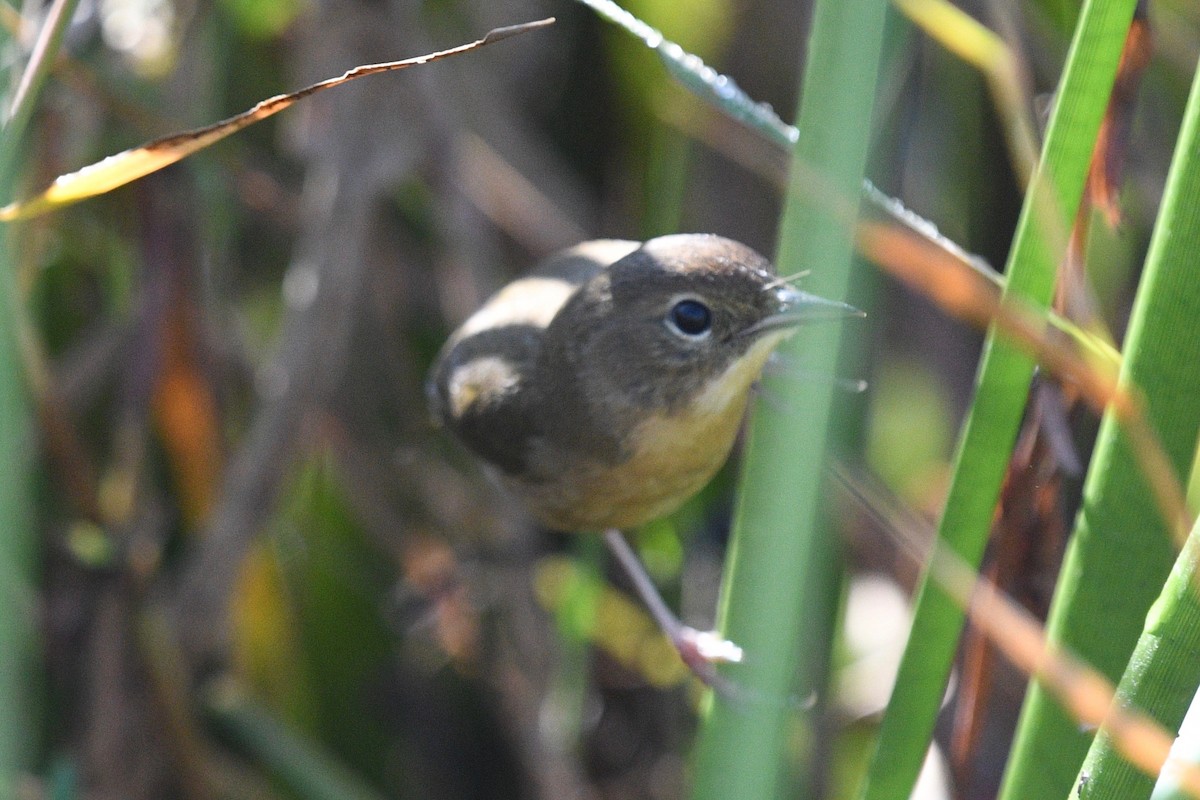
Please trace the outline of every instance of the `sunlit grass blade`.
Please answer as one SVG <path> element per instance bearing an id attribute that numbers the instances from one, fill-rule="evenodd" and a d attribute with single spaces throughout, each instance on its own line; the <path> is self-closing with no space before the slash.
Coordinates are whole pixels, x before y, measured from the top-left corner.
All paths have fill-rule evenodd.
<path id="1" fill-rule="evenodd" d="M 935 39 L 985 73 L 1004 119 L 1008 120 L 1008 137 L 1018 173 L 1026 181 L 1036 157 L 1036 141 L 1020 81 L 1016 59 L 1008 45 L 999 36 L 944 0 L 901 0 L 895 4 Z M 694 94 L 729 117 L 743 123 L 779 147 L 790 148 L 800 134 L 797 128 L 783 122 L 769 105 L 752 100 L 729 76 L 719 73 L 610 0 L 579 0 L 604 18 L 623 28 L 659 54 L 671 75 Z M 1006 278 L 938 232 L 935 225 L 876 187 L 870 180 L 863 180 L 862 196 L 872 207 L 943 252 L 932 256 L 945 264 L 947 255 L 966 269 L 978 272 L 1002 292 Z M 855 224 L 855 204 L 824 183 L 824 176 L 802 164 L 794 164 L 792 172 L 801 171 L 812 192 L 822 194 L 842 224 L 848 227 Z M 1114 348 L 1094 332 L 1085 331 L 1051 310 L 1047 312 L 1049 322 L 1100 358 L 1115 363 L 1120 359 Z M 704 136 L 703 130 L 691 130 L 691 135 Z"/>
<path id="2" fill-rule="evenodd" d="M 1134 5 L 1133 0 L 1095 0 L 1084 7 L 1068 59 L 1047 134 L 1043 156 L 1026 197 L 1008 265 L 1005 295 L 1019 297 L 1039 308 L 1048 305 L 1054 288 L 1057 265 L 1065 253 L 1066 233 L 1080 203 L 1096 137 L 1110 93 Z M 1035 361 L 994 330 L 987 336 L 976 380 L 976 395 L 959 441 L 951 485 L 939 527 L 939 540 L 974 567 L 982 558 L 1011 451 L 1024 410 Z M 919 590 L 913 626 L 862 795 L 869 800 L 892 800 L 910 794 L 930 741 L 964 620 L 962 610 L 926 575 Z M 1053 796 L 1034 793 L 1024 797 Z"/>
<path id="3" fill-rule="evenodd" d="M 618 25 L 640 40 L 659 55 L 668 71 L 693 93 L 762 134 L 781 147 L 790 148 L 798 138 L 798 129 L 783 122 L 770 106 L 752 99 L 729 76 L 721 74 L 706 65 L 700 58 L 685 51 L 677 44 L 664 38 L 660 32 L 628 12 L 611 0 L 579 0 L 605 19 Z"/>
<path id="4" fill-rule="evenodd" d="M 1080 514 L 1050 616 L 1050 633 L 1113 678 L 1121 674 L 1118 704 L 1143 708 L 1172 733 L 1177 730 L 1200 681 L 1200 601 L 1196 594 L 1196 543 L 1193 531 L 1163 587 L 1172 554 L 1171 540 L 1176 521 L 1155 513 L 1154 498 L 1130 437 L 1111 413 L 1103 422 Z M 1200 341 L 1195 334 L 1200 311 L 1200 285 L 1195 281 L 1194 256 L 1200 245 L 1200 75 L 1193 86 L 1127 334 L 1122 382 L 1142 389 L 1150 429 L 1158 432 L 1172 469 L 1182 476 L 1191 465 L 1200 426 L 1196 387 L 1200 385 Z M 1107 726 L 1094 740 L 1048 703 L 1041 685 L 1031 689 L 1021 729 L 1023 737 L 1011 769 L 1009 797 L 1049 796 L 1046 792 L 1065 793 L 1071 786 L 1066 764 L 1077 764 L 1087 744 L 1092 742 L 1081 772 L 1088 775 L 1086 798 L 1148 798 L 1154 782 L 1117 755 Z M 1065 764 L 1053 770 L 1058 783 L 1047 782 L 1047 767 L 1037 755 L 1050 747 Z"/>
<path id="5" fill-rule="evenodd" d="M 1171 739 L 1176 734 L 1200 683 L 1200 599 L 1197 593 L 1200 577 L 1200 533 L 1194 530 L 1178 559 L 1151 614 L 1130 660 L 1130 665 L 1117 688 L 1114 708 L 1141 708 L 1166 730 Z M 1149 797 L 1158 774 L 1137 768 L 1120 746 L 1121 732 L 1111 719 L 1105 720 L 1086 757 L 1076 785 L 1083 781 L 1088 785 L 1080 797 L 1133 799 Z"/>
<path id="6" fill-rule="evenodd" d="M 759 404 L 753 416 L 723 587 L 719 622 L 720 632 L 745 649 L 745 664 L 726 673 L 739 689 L 732 698 L 716 696 L 697 745 L 694 798 L 771 798 L 783 795 L 781 775 L 791 734 L 787 723 L 794 713 L 791 693 L 817 689 L 823 680 L 840 566 L 822 513 L 821 490 L 835 390 L 831 383 L 786 381 L 778 376 L 765 382 L 764 392 L 783 402 Z M 802 90 L 793 170 L 780 230 L 777 263 L 781 275 L 811 271 L 810 286 L 825 297 L 843 298 L 849 290 L 853 227 L 844 224 L 838 199 L 860 197 L 874 107 L 887 4 L 876 0 L 823 0 L 816 5 Z M 843 323 L 830 322 L 809 328 L 782 348 L 784 359 L 803 353 L 809 368 L 820 374 L 837 374 Z M 816 191 L 808 178 L 815 171 L 829 191 Z"/>
<path id="7" fill-rule="evenodd" d="M 172 164 L 226 137 L 287 108 L 303 98 L 362 77 L 429 63 L 464 53 L 553 23 L 553 17 L 543 20 L 495 29 L 476 41 L 448 49 L 404 60 L 359 66 L 339 76 L 316 83 L 297 91 L 265 99 L 248 110 L 214 124 L 161 138 L 111 156 L 79 170 L 59 177 L 43 192 L 26 200 L 12 203 L 0 209 L 0 221 L 11 221 L 35 216 L 110 191 Z"/>
<path id="8" fill-rule="evenodd" d="M 1174 735 L 1144 711 L 1124 703 L 1114 703 L 1118 693 L 1110 680 L 1069 650 L 1049 639 L 1043 626 L 1030 613 L 978 573 L 949 548 L 937 547 L 928 552 L 923 543 L 932 539 L 919 529 L 925 524 L 901 510 L 885 495 L 841 469 L 834 471 L 840 485 L 892 535 L 901 552 L 917 562 L 928 564 L 928 574 L 965 612 L 975 626 L 1019 669 L 1040 681 L 1081 726 L 1094 728 L 1104 723 L 1112 732 L 1111 746 L 1147 779 L 1157 775 L 1170 758 Z M 1189 798 L 1200 798 L 1200 766 L 1175 762 L 1177 785 Z M 1090 777 L 1082 797 L 1098 796 L 1089 792 L 1096 788 Z"/>
<path id="9" fill-rule="evenodd" d="M 1018 310 L 1011 296 L 1002 301 L 1006 282 L 1002 276 L 944 239 L 939 241 L 936 232 L 924 231 L 919 223 L 911 222 L 903 227 L 867 219 L 859 222 L 856 228 L 856 245 L 859 253 L 954 316 L 985 328 L 995 320 L 1005 322 L 1007 313 L 1029 315 L 1033 319 L 1011 320 L 1011 328 L 1024 327 L 1028 334 L 1040 340 L 1047 339 L 1052 331 L 1061 334 L 1096 371 L 1114 379 L 1121 363 L 1121 355 L 1108 339 L 1093 331 L 1084 329 L 1050 309 L 1025 307 Z M 1097 407 L 1101 409 L 1112 399 L 1106 394 Z M 1044 349 L 1039 345 L 1033 352 Z"/>
<path id="10" fill-rule="evenodd" d="M 1097 413 L 1110 412 L 1124 430 L 1134 458 L 1145 478 L 1162 519 L 1170 526 L 1172 535 L 1181 547 L 1191 527 L 1179 471 L 1146 417 L 1145 401 L 1136 387 L 1119 383 L 1120 356 L 1107 342 L 1015 297 L 1003 297 L 984 272 L 965 268 L 949 251 L 914 235 L 914 231 L 864 220 L 857 228 L 856 239 L 859 251 L 958 318 L 984 327 L 993 323 L 1008 341 L 1036 359 L 1040 366 L 1060 381 L 1071 384 Z"/>

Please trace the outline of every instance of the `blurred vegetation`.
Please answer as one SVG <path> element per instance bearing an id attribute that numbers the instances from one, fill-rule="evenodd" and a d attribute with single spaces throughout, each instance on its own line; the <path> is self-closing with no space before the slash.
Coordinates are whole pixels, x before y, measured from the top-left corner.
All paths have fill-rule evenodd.
<path id="1" fill-rule="evenodd" d="M 9 609 L 0 619 L 0 798 L 673 798 L 687 794 L 702 694 L 629 596 L 597 543 L 538 532 L 463 452 L 430 424 L 421 384 L 444 336 L 490 293 L 556 248 L 599 236 L 638 238 L 673 231 L 715 231 L 774 254 L 788 159 L 775 143 L 726 119 L 673 83 L 652 52 L 578 3 L 556 0 L 325 2 L 314 0 L 81 0 L 28 113 L 7 118 L 0 142 L 0 200 L 28 195 L 63 174 L 142 141 L 242 112 L 258 101 L 367 63 L 404 58 L 467 42 L 495 27 L 555 15 L 556 26 L 454 59 L 338 87 L 137 184 L 38 219 L 0 227 L 0 531 L 0 589 Z M 862 262 L 851 299 L 872 314 L 851 330 L 858 353 L 833 376 L 805 362 L 805 335 L 780 369 L 786 382 L 867 378 L 865 394 L 844 396 L 842 448 L 915 512 L 935 521 L 945 496 L 955 433 L 970 402 L 981 334 Z M 1005 264 L 1021 201 L 998 115 L 980 74 L 889 10 L 867 169 L 871 180 L 995 266 Z M 917 571 L 870 519 L 839 507 L 840 548 L 824 601 L 846 618 L 828 643 L 834 670 L 815 728 L 789 728 L 789 774 L 809 773 L 813 796 L 853 797 L 889 686 L 886 666 L 904 642 L 866 645 L 851 616 L 865 575 L 885 575 L 910 593 Z M 1086 261 L 1100 319 L 1119 336 L 1125 326 L 1200 47 L 1200 12 L 1183 0 L 1148 3 L 1156 47 L 1136 96 L 1116 229 L 1094 214 Z M 761 0 L 637 0 L 626 7 L 792 120 L 806 47 L 811 4 Z M 956 797 L 991 797 L 997 791 L 1026 679 L 993 655 L 983 671 L 963 667 L 936 737 Z M 635 537 L 667 599 L 698 629 L 713 625 L 736 468 L 729 468 L 693 502 Z M 1044 616 L 1083 476 L 1059 464 L 1030 525 L 995 523 L 987 571 L 1027 607 Z M 1018 4 L 963 2 L 961 7 L 1004 36 L 1017 54 L 1033 109 L 1057 84 L 1079 5 L 1075 0 L 1029 0 Z M 0 6 L 6 110 L 52 5 Z M 1055 418 L 1085 465 L 1098 417 L 1077 404 Z M 870 617 L 905 613 L 895 598 Z"/>

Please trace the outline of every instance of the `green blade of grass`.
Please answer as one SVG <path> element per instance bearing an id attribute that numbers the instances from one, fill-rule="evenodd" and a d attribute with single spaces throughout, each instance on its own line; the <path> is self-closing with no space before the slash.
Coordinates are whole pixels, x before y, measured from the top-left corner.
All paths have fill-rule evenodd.
<path id="1" fill-rule="evenodd" d="M 0 228 L 0 533 L 0 599 L 6 610 L 0 617 L 0 797 L 15 797 L 21 773 L 31 770 L 38 730 L 36 706 L 39 649 L 37 639 L 38 601 L 35 584 L 38 543 L 32 515 L 34 423 L 22 356 L 22 337 L 27 315 L 17 282 L 10 229 Z M 39 94 L 77 4 L 77 0 L 59 0 L 51 5 L 15 92 L 6 109 L 0 136 L 0 196 L 9 196 L 16 182 L 21 145 Z"/>
<path id="2" fill-rule="evenodd" d="M 24 133 L 33 114 L 37 99 L 60 47 L 67 28 L 78 5 L 78 0 L 56 0 L 49 8 L 25 69 L 15 89 L 3 121 L 3 134 L 0 138 L 0 175 L 10 184 L 4 187 L 6 197 L 10 196 L 16 167 L 16 159 Z"/>
<path id="3" fill-rule="evenodd" d="M 1173 553 L 1170 527 L 1156 506 L 1127 439 L 1110 412 L 1102 423 L 1078 518 L 1050 615 L 1049 633 L 1118 683 L 1118 704 L 1143 709 L 1170 731 L 1177 731 L 1200 680 L 1200 599 L 1196 594 L 1196 534 L 1192 534 L 1165 582 Z M 1200 76 L 1193 85 L 1127 333 L 1121 380 L 1143 390 L 1147 420 L 1157 433 L 1178 476 L 1190 467 L 1200 424 L 1200 403 L 1196 403 L 1196 387 L 1200 385 L 1200 339 L 1194 334 L 1200 313 L 1200 285 L 1195 278 L 1195 254 L 1200 248 Z M 1073 796 L 1077 769 L 1091 741 L 1082 772 L 1089 779 L 1079 786 L 1079 797 L 1136 799 L 1150 796 L 1154 781 L 1119 757 L 1104 731 L 1093 740 L 1035 684 L 1029 692 L 1005 788 L 1005 798 Z"/>
<path id="4" fill-rule="evenodd" d="M 780 797 L 785 756 L 791 749 L 789 697 L 797 685 L 806 693 L 818 685 L 825 668 L 820 657 L 830 625 L 831 604 L 814 589 L 837 579 L 837 567 L 830 568 L 833 545 L 819 516 L 825 445 L 834 401 L 832 384 L 816 381 L 801 383 L 768 379 L 763 392 L 773 401 L 759 404 L 753 417 L 723 587 L 719 625 L 722 633 L 744 648 L 746 663 L 728 674 L 738 688 L 734 697 L 716 697 L 697 741 L 694 798 L 747 799 Z M 845 214 L 858 200 L 866 160 L 887 9 L 883 0 L 823 0 L 816 5 L 799 112 L 799 133 L 776 261 L 781 275 L 811 270 L 813 289 L 828 297 L 844 298 L 849 282 L 853 234 Z M 825 323 L 802 332 L 784 347 L 818 374 L 837 374 L 842 324 Z M 811 177 L 821 176 L 817 190 Z"/>
<path id="5" fill-rule="evenodd" d="M 1129 666 L 1117 688 L 1116 702 L 1122 706 L 1142 709 L 1172 733 L 1177 733 L 1200 682 L 1200 599 L 1196 591 L 1200 570 L 1200 530 L 1193 529 L 1156 603 L 1147 618 L 1145 628 L 1130 659 Z M 1156 780 L 1130 764 L 1119 756 L 1107 728 L 1102 727 L 1092 743 L 1070 796 L 1098 800 L 1133 800 L 1150 797 Z M 1192 797 L 1187 792 L 1179 797 Z"/>
<path id="6" fill-rule="evenodd" d="M 32 517 L 32 415 L 19 350 L 16 316 L 10 311 L 19 300 L 12 268 L 8 232 L 0 229 L 0 302 L 3 308 L 0 318 L 0 505 L 0 600 L 6 609 L 0 616 L 0 797 L 16 797 L 19 774 L 30 769 L 36 738 L 35 692 L 38 648 L 36 631 L 38 604 L 33 576 L 37 565 L 37 542 Z"/>
<path id="7" fill-rule="evenodd" d="M 1007 267 L 1006 296 L 1016 295 L 1041 308 L 1048 305 L 1054 287 L 1057 264 L 1065 252 L 1066 233 L 1080 203 L 1094 143 L 1109 96 L 1135 4 L 1135 0 L 1093 0 L 1085 6 L 1067 60 L 1038 170 L 1030 184 Z M 1034 367 L 1033 360 L 992 332 L 986 338 L 976 381 L 976 394 L 958 444 L 952 482 L 938 530 L 938 547 L 949 547 L 973 566 L 980 564 L 1004 476 L 1023 412 Z M 965 617 L 957 604 L 925 576 L 918 594 L 913 625 L 862 794 L 866 800 L 892 800 L 909 796 L 926 755 Z M 1050 797 L 1034 792 L 1020 797 Z"/>
<path id="8" fill-rule="evenodd" d="M 799 137 L 798 128 L 783 122 L 768 104 L 756 101 L 743 91 L 732 78 L 709 67 L 698 57 L 688 52 L 610 0 L 578 0 L 603 18 L 619 26 L 657 53 L 671 76 L 697 97 L 729 117 L 743 124 L 775 146 L 791 151 Z M 939 232 L 936 225 L 905 206 L 901 201 L 882 192 L 867 178 L 862 183 L 862 199 L 885 216 L 917 233 L 943 249 L 1001 289 L 1005 284 L 1005 277 L 996 272 L 982 259 L 967 252 Z M 1087 333 L 1054 312 L 1049 313 L 1050 322 L 1087 349 L 1099 349 L 1104 358 L 1111 354 L 1106 343 Z M 652 226 L 652 233 L 665 230 L 662 225 Z M 1019 122 L 1009 123 L 1011 128 L 1021 128 Z M 989 75 L 994 85 L 998 79 Z"/>

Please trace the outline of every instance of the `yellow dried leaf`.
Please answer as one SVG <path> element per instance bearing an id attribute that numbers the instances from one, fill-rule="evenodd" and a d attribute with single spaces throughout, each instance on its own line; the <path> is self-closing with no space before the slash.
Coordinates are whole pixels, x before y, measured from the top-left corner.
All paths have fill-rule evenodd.
<path id="1" fill-rule="evenodd" d="M 43 192 L 28 200 L 11 203 L 0 209 L 0 221 L 12 221 L 36 216 L 72 203 L 110 191 L 176 162 L 252 124 L 283 110 L 302 98 L 361 77 L 428 63 L 464 53 L 507 38 L 552 24 L 554 17 L 533 22 L 494 29 L 478 40 L 452 48 L 404 60 L 359 66 L 337 77 L 322 81 L 292 93 L 272 97 L 260 102 L 247 111 L 208 126 L 164 137 L 108 157 L 75 172 L 60 176 Z"/>

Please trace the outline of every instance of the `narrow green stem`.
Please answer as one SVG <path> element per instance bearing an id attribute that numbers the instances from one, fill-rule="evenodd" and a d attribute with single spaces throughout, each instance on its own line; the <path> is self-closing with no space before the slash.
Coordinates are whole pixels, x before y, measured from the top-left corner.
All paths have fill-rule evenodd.
<path id="1" fill-rule="evenodd" d="M 16 279 L 11 229 L 0 225 L 0 533 L 0 599 L 6 610 L 0 617 L 0 797 L 14 797 L 20 774 L 31 769 L 37 739 L 36 704 L 38 667 L 36 570 L 37 566 L 37 538 L 32 516 L 34 424 L 21 353 L 22 299 Z M 0 132 L 0 197 L 10 197 L 15 181 L 21 142 L 49 68 L 78 0 L 56 0 L 49 12 L 13 98 L 7 103 Z"/>
<path id="2" fill-rule="evenodd" d="M 1055 282 L 1056 268 L 1065 251 L 1066 233 L 1080 203 L 1092 153 L 1136 0 L 1091 0 L 1084 8 L 1068 58 L 1039 167 L 1030 184 L 1007 267 L 1005 293 L 1044 308 L 1050 302 Z M 1024 409 L 1034 368 L 1033 360 L 992 332 L 986 338 L 976 381 L 976 395 L 959 440 L 951 486 L 938 530 L 938 547 L 948 547 L 972 565 L 980 564 L 1000 491 Z M 867 800 L 893 800 L 909 796 L 923 763 L 943 696 L 964 620 L 963 610 L 925 575 L 919 588 L 913 626 L 862 795 Z M 1028 791 L 1022 798 L 1054 796 Z"/>
<path id="3" fill-rule="evenodd" d="M 12 185 L 13 173 L 22 138 L 30 120 L 39 94 L 61 45 L 62 39 L 78 5 L 78 0 L 55 0 L 49 10 L 17 87 L 5 110 L 0 130 L 0 174 L 8 183 L 0 197 L 8 198 Z"/>
<path id="4" fill-rule="evenodd" d="M 734 697 L 717 697 L 702 727 L 696 754 L 694 798 L 774 798 L 782 792 L 785 756 L 791 749 L 792 696 L 818 688 L 825 670 L 822 641 L 831 627 L 831 606 L 816 589 L 837 573 L 835 549 L 820 514 L 825 448 L 833 410 L 833 387 L 822 382 L 767 381 L 753 418 L 722 595 L 721 632 L 745 649 L 745 664 L 727 674 L 738 688 Z M 857 203 L 866 160 L 887 7 L 883 0 L 822 0 L 816 5 L 801 100 L 794 168 L 781 226 L 777 264 L 782 275 L 811 270 L 813 290 L 832 298 L 844 297 L 849 283 L 852 248 L 851 227 L 846 224 L 846 205 Z M 819 374 L 836 374 L 842 335 L 841 323 L 828 323 L 804 331 L 785 346 Z M 820 175 L 819 192 L 809 178 Z"/>
<path id="5" fill-rule="evenodd" d="M 33 439 L 32 411 L 26 390 L 14 314 L 9 309 L 19 301 L 13 273 L 9 231 L 0 226 L 0 328 L 0 532 L 0 601 L 6 610 L 0 614 L 0 797 L 15 797 L 17 777 L 31 767 L 36 739 L 35 697 L 38 656 L 37 632 L 38 602 L 34 581 L 37 543 L 31 512 L 32 503 Z"/>
<path id="6" fill-rule="evenodd" d="M 1171 732 L 1177 731 L 1200 682 L 1200 598 L 1197 594 L 1197 533 L 1193 531 L 1163 585 L 1171 551 L 1169 526 L 1157 509 L 1122 432 L 1111 415 L 1104 420 L 1069 556 L 1070 572 L 1065 569 L 1052 614 L 1051 633 L 1113 677 L 1124 668 L 1115 702 L 1144 710 Z M 1200 72 L 1194 80 L 1126 338 L 1122 380 L 1143 390 L 1147 415 L 1180 476 L 1189 468 L 1200 428 L 1200 403 L 1196 402 L 1195 388 L 1200 385 L 1200 339 L 1195 334 L 1200 311 L 1200 283 L 1195 280 L 1195 253 L 1200 251 Z M 1089 780 L 1076 783 L 1078 797 L 1131 800 L 1149 797 L 1155 781 L 1116 755 L 1112 739 L 1103 728 L 1091 744 L 1081 771 Z M 1065 724 L 1059 713 L 1044 713 L 1038 739 L 1064 755 L 1075 756 L 1090 737 Z M 1031 713 L 1045 704 L 1039 687 L 1032 696 Z M 1077 795 L 1070 785 L 1052 787 L 1062 797 Z M 1140 630 L 1131 658 L 1128 648 Z"/>

